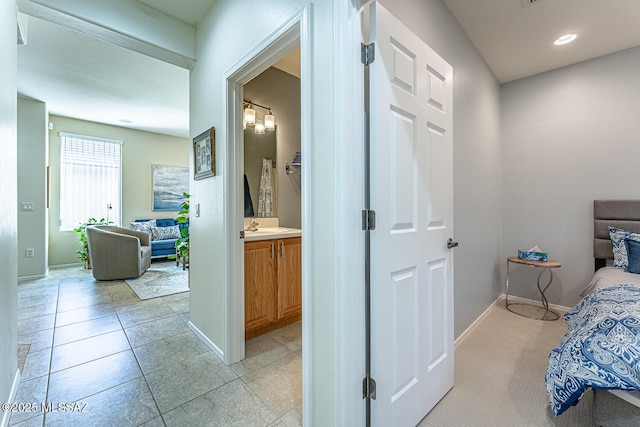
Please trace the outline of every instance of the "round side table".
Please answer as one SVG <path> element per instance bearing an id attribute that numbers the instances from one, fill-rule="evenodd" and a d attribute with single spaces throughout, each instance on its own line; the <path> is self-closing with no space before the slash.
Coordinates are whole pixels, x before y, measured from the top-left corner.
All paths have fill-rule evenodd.
<path id="1" fill-rule="evenodd" d="M 517 257 L 507 257 L 506 293 L 506 308 L 513 313 L 536 320 L 545 320 L 550 321 L 559 319 L 559 314 L 551 309 L 549 307 L 545 292 L 551 284 L 553 280 L 553 273 L 552 269 L 562 267 L 561 263 L 554 261 L 545 261 L 547 262 L 522 260 Z M 541 296 L 541 306 L 533 305 L 520 302 L 509 302 L 509 285 L 510 263 L 513 263 L 541 269 L 537 279 L 537 286 Z M 548 281 L 544 287 L 540 284 L 543 274 L 548 271 L 549 277 Z"/>

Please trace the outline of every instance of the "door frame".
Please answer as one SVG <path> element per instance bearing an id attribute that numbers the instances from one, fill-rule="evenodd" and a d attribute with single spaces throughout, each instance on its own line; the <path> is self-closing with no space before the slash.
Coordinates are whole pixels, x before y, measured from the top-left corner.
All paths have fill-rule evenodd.
<path id="1" fill-rule="evenodd" d="M 242 134 L 242 85 L 263 71 L 299 43 L 301 51 L 301 150 L 306 159 L 301 174 L 302 202 L 302 283 L 302 337 L 303 419 L 311 426 L 316 418 L 326 418 L 325 408 L 313 404 L 329 400 L 334 425 L 365 425 L 365 401 L 362 397 L 362 380 L 364 376 L 364 235 L 361 229 L 361 212 L 363 208 L 363 161 L 364 139 L 364 87 L 363 66 L 360 61 L 361 25 L 359 10 L 368 0 L 334 1 L 333 10 L 333 62 L 330 68 L 334 77 L 331 90 L 334 101 L 333 114 L 324 116 L 334 120 L 330 133 L 315 127 L 314 93 L 328 90 L 316 83 L 314 73 L 320 67 L 314 60 L 314 49 L 324 49 L 325 45 L 313 34 L 328 30 L 314 28 L 314 3 L 310 1 L 224 73 L 223 85 L 223 122 L 227 129 L 224 142 L 228 155 L 228 169 L 222 171 L 225 203 L 223 224 L 226 228 L 225 244 L 229 258 L 226 268 L 226 318 L 225 344 L 224 363 L 230 364 L 244 359 L 244 245 L 237 235 L 243 226 L 244 199 L 241 195 L 243 187 L 243 146 L 235 143 Z M 315 181 L 327 179 L 322 166 L 313 159 L 314 143 L 317 150 L 333 150 L 335 169 L 334 176 L 336 199 L 331 201 L 334 205 L 334 230 L 324 230 L 321 234 L 314 229 L 314 204 L 322 202 L 322 195 L 312 193 Z M 335 349 L 331 363 L 336 367 L 333 393 L 314 395 L 313 376 L 322 374 L 322 349 L 313 345 L 317 341 L 321 344 L 327 340 L 326 330 L 332 331 Z M 313 239 L 333 239 L 335 246 L 335 272 L 320 283 L 313 283 L 313 278 L 318 276 L 318 260 L 327 256 L 314 250 Z M 321 324 L 314 320 L 314 306 L 319 312 L 328 301 L 312 300 L 314 286 L 333 288 L 334 324 Z M 323 338 L 313 339 L 312 331 L 321 332 Z"/>
<path id="2" fill-rule="evenodd" d="M 229 256 L 228 270 L 227 297 L 228 305 L 226 314 L 228 327 L 226 334 L 226 349 L 224 362 L 229 365 L 245 358 L 244 311 L 244 243 L 239 234 L 243 227 L 244 208 L 243 187 L 244 159 L 242 110 L 243 106 L 243 86 L 299 46 L 301 50 L 301 123 L 302 135 L 301 150 L 309 147 L 309 129 L 311 118 L 308 85 L 307 79 L 310 59 L 308 37 L 305 30 L 308 26 L 308 14 L 306 8 L 302 8 L 245 55 L 225 73 L 224 83 L 226 136 L 226 144 L 229 155 L 228 170 L 223 173 L 226 180 L 224 187 L 224 200 L 230 201 L 225 207 L 225 212 L 227 228 L 226 245 Z M 305 193 L 304 182 L 305 170 L 301 170 L 303 177 L 302 192 Z"/>

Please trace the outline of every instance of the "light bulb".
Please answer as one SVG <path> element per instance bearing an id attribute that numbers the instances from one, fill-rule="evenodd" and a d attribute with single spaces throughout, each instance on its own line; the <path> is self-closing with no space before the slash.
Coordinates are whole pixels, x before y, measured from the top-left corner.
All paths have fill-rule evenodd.
<path id="1" fill-rule="evenodd" d="M 255 125 L 255 133 L 258 134 L 264 134 L 265 132 L 265 125 L 262 123 L 256 122 Z"/>
<path id="2" fill-rule="evenodd" d="M 554 41 L 554 45 L 559 46 L 564 45 L 570 43 L 576 39 L 578 35 L 574 34 L 567 34 L 560 37 Z"/>
<path id="3" fill-rule="evenodd" d="M 265 115 L 264 118 L 264 126 L 267 131 L 271 131 L 275 130 L 275 117 L 269 111 L 269 114 Z"/>
<path id="4" fill-rule="evenodd" d="M 254 126 L 256 121 L 256 113 L 254 109 L 250 106 L 244 110 L 244 119 L 247 125 L 252 126 Z"/>

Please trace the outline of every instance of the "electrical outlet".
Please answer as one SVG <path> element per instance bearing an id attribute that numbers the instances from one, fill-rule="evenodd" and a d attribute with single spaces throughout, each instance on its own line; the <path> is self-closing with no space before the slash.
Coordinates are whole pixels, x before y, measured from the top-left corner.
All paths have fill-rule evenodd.
<path id="1" fill-rule="evenodd" d="M 25 251 L 25 257 L 30 258 L 34 257 L 35 255 L 35 249 L 33 248 L 27 248 Z"/>
<path id="2" fill-rule="evenodd" d="M 32 212 L 34 211 L 34 203 L 32 202 L 21 202 L 20 207 L 20 209 L 21 211 Z"/>

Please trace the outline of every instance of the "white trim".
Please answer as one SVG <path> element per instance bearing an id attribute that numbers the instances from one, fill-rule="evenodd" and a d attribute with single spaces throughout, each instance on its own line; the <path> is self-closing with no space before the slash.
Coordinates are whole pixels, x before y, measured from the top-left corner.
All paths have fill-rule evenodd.
<path id="1" fill-rule="evenodd" d="M 12 403 L 16 400 L 17 392 L 21 377 L 21 373 L 19 369 L 17 369 L 11 389 L 9 396 L 6 403 Z M 0 421 L 0 427 L 9 427 L 9 419 L 11 415 L 11 412 L 6 412 L 2 411 L 3 413 L 2 419 Z"/>
<path id="2" fill-rule="evenodd" d="M 297 47 L 301 42 L 302 21 L 306 15 L 306 6 L 296 12 L 279 27 L 225 72 L 223 82 L 223 112 L 226 125 L 223 129 L 223 158 L 228 167 L 222 173 L 224 198 L 230 202 L 225 206 L 223 223 L 226 230 L 225 243 L 229 255 L 225 273 L 227 278 L 224 298 L 227 303 L 224 316 L 226 320 L 225 343 L 227 351 L 223 360 L 227 364 L 237 363 L 244 358 L 244 246 L 239 237 L 239 233 L 243 228 L 243 197 L 241 197 L 243 185 L 244 151 L 242 144 L 235 143 L 242 140 L 242 123 L 243 85 L 258 75 Z M 311 116 L 303 111 L 301 117 L 303 126 L 311 121 Z M 301 45 L 301 56 L 308 54 L 306 47 Z M 303 245 L 303 260 L 305 258 Z M 301 80 L 302 86 L 305 76 Z"/>
<path id="3" fill-rule="evenodd" d="M 362 34 L 359 9 L 351 1 L 345 2 L 334 2 L 334 64 L 333 75 L 343 77 L 334 79 L 334 135 L 335 193 L 336 197 L 334 238 L 336 243 L 336 269 L 335 273 L 336 293 L 336 369 L 335 394 L 336 416 L 335 425 L 344 426 L 366 425 L 366 400 L 362 399 L 362 380 L 365 376 L 365 338 L 363 333 L 365 329 L 364 272 L 365 259 L 364 250 L 364 233 L 361 229 L 361 212 L 364 207 L 363 193 L 364 183 L 364 68 L 360 60 L 360 49 Z M 302 419 L 310 419 L 305 414 Z"/>
<path id="4" fill-rule="evenodd" d="M 457 350 L 458 347 L 479 325 L 488 315 L 491 310 L 503 299 L 503 296 L 499 296 L 479 317 L 475 319 L 472 323 L 454 342 L 454 350 Z"/>
<path id="5" fill-rule="evenodd" d="M 217 346 L 190 321 L 189 320 L 188 326 L 204 344 L 211 349 L 213 353 L 217 355 L 221 360 L 224 360 L 224 352 Z"/>
<path id="6" fill-rule="evenodd" d="M 48 267 L 49 270 L 64 269 L 62 268 L 78 267 L 83 266 L 83 263 L 71 263 L 67 264 L 53 265 Z"/>
<path id="7" fill-rule="evenodd" d="M 540 306 L 541 304 L 540 300 L 530 299 L 510 295 L 509 298 L 510 302 L 512 300 L 515 302 L 532 305 Z M 570 307 L 563 306 L 554 304 L 549 304 L 549 308 L 564 313 L 570 310 Z M 504 299 L 506 298 L 505 294 L 500 295 L 500 299 Z"/>
<path id="8" fill-rule="evenodd" d="M 491 304 L 479 317 L 475 319 L 469 327 L 455 340 L 454 345 L 456 349 L 477 327 L 488 315 L 489 313 L 496 305 L 505 300 L 506 295 L 503 293 L 495 300 Z M 510 296 L 509 299 L 520 303 L 535 305 L 540 305 L 539 301 L 514 296 Z M 553 304 L 549 304 L 549 307 L 561 313 L 565 313 L 571 308 Z"/>
<path id="9" fill-rule="evenodd" d="M 46 272 L 45 274 L 34 275 L 28 276 L 19 276 L 17 279 L 18 282 L 41 279 L 47 277 L 47 276 Z"/>
<path id="10" fill-rule="evenodd" d="M 76 134 L 64 132 L 60 131 L 59 134 L 60 137 L 63 137 L 79 139 L 84 139 L 102 142 L 108 143 L 112 143 L 116 144 L 123 145 L 123 141 L 122 140 L 118 140 L 99 137 L 83 135 Z"/>
<path id="11" fill-rule="evenodd" d="M 314 256 L 312 248 L 312 237 L 304 233 L 313 222 L 313 207 L 311 195 L 311 181 L 313 166 L 311 161 L 307 161 L 305 166 L 301 171 L 301 224 L 303 235 L 308 237 L 302 239 L 302 284 L 302 345 L 304 349 L 302 360 L 303 419 L 308 420 L 308 425 L 313 426 L 313 389 L 312 385 L 314 352 L 312 337 L 313 326 L 312 287 L 313 286 L 311 265 L 310 261 Z M 301 152 L 311 153 L 313 129 L 313 86 L 314 76 L 313 57 L 314 35 L 313 30 L 314 14 L 314 4 L 310 3 L 303 11 L 299 22 L 300 26 L 301 76 Z"/>

